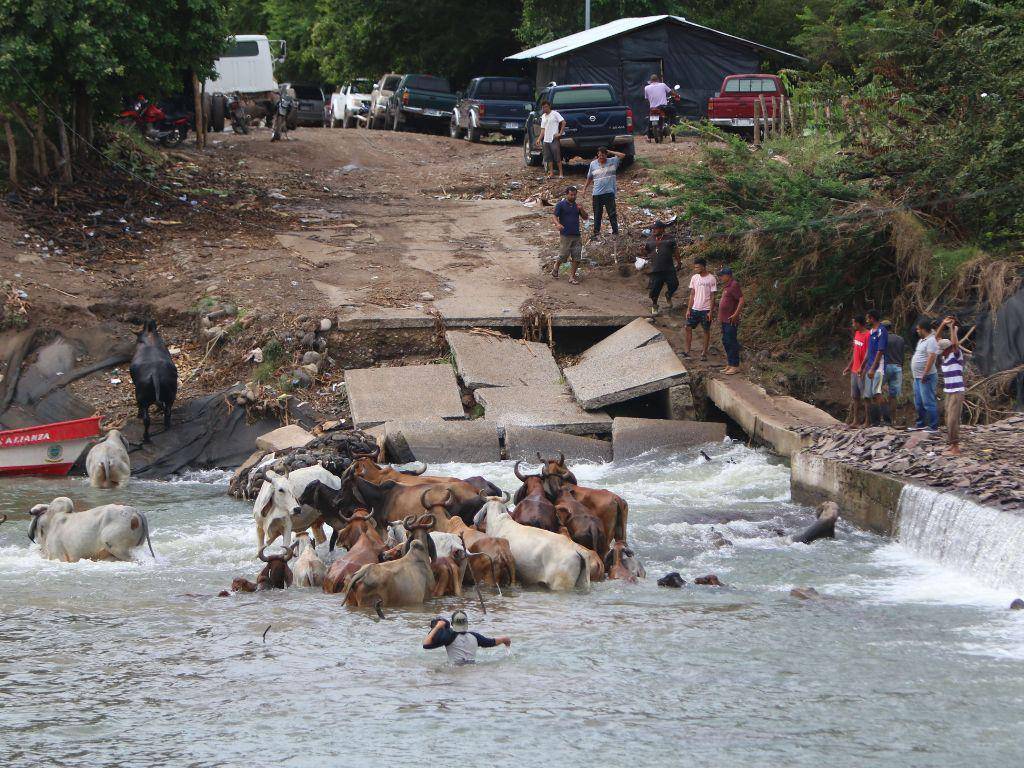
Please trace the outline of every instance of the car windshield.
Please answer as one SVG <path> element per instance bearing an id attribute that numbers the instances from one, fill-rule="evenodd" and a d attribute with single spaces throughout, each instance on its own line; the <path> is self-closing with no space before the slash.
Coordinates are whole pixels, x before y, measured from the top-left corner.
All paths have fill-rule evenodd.
<path id="1" fill-rule="evenodd" d="M 382 88 L 383 90 L 394 91 L 396 88 L 400 80 L 400 76 L 388 76 L 384 81 Z"/>
<path id="2" fill-rule="evenodd" d="M 492 80 L 483 80 L 477 85 L 476 98 L 488 98 L 495 99 L 502 98 L 531 101 L 533 97 L 532 86 L 528 81 L 516 79 L 496 79 Z"/>
<path id="3" fill-rule="evenodd" d="M 292 86 L 298 99 L 309 100 L 322 100 L 323 96 L 319 87 L 310 85 L 299 85 L 297 84 Z"/>
<path id="4" fill-rule="evenodd" d="M 447 79 L 428 75 L 414 75 L 408 77 L 406 81 L 406 86 L 413 89 L 445 93 L 450 93 L 451 89 Z"/>
<path id="5" fill-rule="evenodd" d="M 607 106 L 616 104 L 614 93 L 608 86 L 582 86 L 554 92 L 551 98 L 553 108 L 580 106 Z"/>
<path id="6" fill-rule="evenodd" d="M 738 78 L 726 82 L 724 92 L 727 93 L 776 93 L 776 85 L 774 80 L 770 78 Z"/>

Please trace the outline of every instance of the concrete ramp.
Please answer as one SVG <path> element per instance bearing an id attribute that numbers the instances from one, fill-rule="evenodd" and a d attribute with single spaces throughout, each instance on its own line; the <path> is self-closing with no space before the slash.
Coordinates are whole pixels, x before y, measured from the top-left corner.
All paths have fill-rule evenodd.
<path id="1" fill-rule="evenodd" d="M 689 381 L 688 372 L 662 334 L 649 321 L 639 318 L 584 352 L 578 364 L 564 369 L 564 376 L 577 400 L 585 409 L 592 410 L 663 390 Z"/>
<path id="2" fill-rule="evenodd" d="M 561 375 L 550 349 L 545 344 L 514 339 L 493 331 L 447 331 L 446 338 L 455 358 L 457 372 L 466 387 L 472 391 L 480 387 L 499 387 L 541 385 L 555 385 L 559 383 Z"/>
<path id="3" fill-rule="evenodd" d="M 762 388 L 745 379 L 734 376 L 708 379 L 706 386 L 707 395 L 717 407 L 728 415 L 742 427 L 747 434 L 760 443 L 769 445 L 778 454 L 789 457 L 813 442 L 813 436 L 800 434 L 799 428 L 813 426 L 831 426 L 839 423 L 834 417 L 809 404 L 791 397 L 770 395 Z"/>
<path id="4" fill-rule="evenodd" d="M 475 391 L 476 400 L 485 408 L 485 419 L 495 423 L 503 430 L 512 426 L 551 430 L 576 435 L 607 434 L 611 431 L 612 419 L 603 412 L 586 412 L 574 399 L 563 384 L 482 388 Z"/>
<path id="5" fill-rule="evenodd" d="M 352 369 L 345 372 L 346 387 L 354 425 L 358 428 L 372 427 L 389 421 L 413 421 L 427 419 L 465 419 L 460 391 L 453 371 L 450 365 L 419 365 L 385 368 Z"/>

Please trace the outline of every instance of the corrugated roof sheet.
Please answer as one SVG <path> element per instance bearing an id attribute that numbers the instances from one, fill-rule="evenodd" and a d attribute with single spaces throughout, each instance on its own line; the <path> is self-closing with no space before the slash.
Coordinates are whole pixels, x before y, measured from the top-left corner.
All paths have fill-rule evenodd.
<path id="1" fill-rule="evenodd" d="M 681 25 L 696 28 L 764 50 L 799 59 L 803 57 L 691 22 L 680 16 L 664 15 L 641 17 L 629 17 L 620 19 L 537 46 L 507 57 L 506 60 L 550 59 L 603 40 L 668 20 Z"/>

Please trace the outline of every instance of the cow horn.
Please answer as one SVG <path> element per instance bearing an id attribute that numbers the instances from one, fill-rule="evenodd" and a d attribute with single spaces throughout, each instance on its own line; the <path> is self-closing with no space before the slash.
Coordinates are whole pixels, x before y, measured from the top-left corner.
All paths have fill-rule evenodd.
<path id="1" fill-rule="evenodd" d="M 429 510 L 433 505 L 429 504 L 427 498 L 432 487 L 428 487 L 422 492 L 420 499 L 420 504 L 425 510 Z"/>
<path id="2" fill-rule="evenodd" d="M 507 491 L 503 491 L 502 494 L 502 503 L 504 504 L 508 504 L 510 500 L 510 495 Z"/>
<path id="3" fill-rule="evenodd" d="M 266 546 L 270 545 L 265 545 L 260 551 L 258 556 L 260 561 L 267 563 L 271 562 L 266 558 L 265 553 Z"/>
<path id="4" fill-rule="evenodd" d="M 417 527 L 424 527 L 433 528 L 436 522 L 435 517 L 431 514 L 428 513 L 421 516 L 416 522 Z"/>
<path id="5" fill-rule="evenodd" d="M 561 466 L 565 466 L 565 454 L 561 451 L 559 451 L 559 462 L 558 462 Z"/>
<path id="6" fill-rule="evenodd" d="M 402 525 L 408 530 L 414 525 L 415 519 L 414 515 L 409 515 L 402 520 Z"/>
<path id="7" fill-rule="evenodd" d="M 444 500 L 442 500 L 441 504 L 446 510 L 450 509 L 449 505 L 454 501 L 454 497 L 450 487 L 446 489 L 446 496 Z"/>
<path id="8" fill-rule="evenodd" d="M 349 519 L 356 521 L 363 521 L 372 519 L 372 513 L 365 509 L 356 509 L 352 514 Z"/>
<path id="9" fill-rule="evenodd" d="M 519 470 L 519 466 L 521 463 L 521 461 L 517 461 L 514 467 L 514 471 L 515 475 L 520 481 L 525 482 L 526 476 L 522 475 Z"/>

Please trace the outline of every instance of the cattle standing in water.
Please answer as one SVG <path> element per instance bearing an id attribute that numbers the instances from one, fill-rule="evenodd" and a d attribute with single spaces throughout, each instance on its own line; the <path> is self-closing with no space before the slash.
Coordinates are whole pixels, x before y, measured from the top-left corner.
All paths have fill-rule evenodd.
<path id="1" fill-rule="evenodd" d="M 130 366 L 130 374 L 134 385 L 136 401 L 139 411 L 138 416 L 144 423 L 143 442 L 150 441 L 149 429 L 150 425 L 149 407 L 158 404 L 162 410 L 164 418 L 164 431 L 170 430 L 171 410 L 177 393 L 178 381 L 177 369 L 164 342 L 159 334 L 155 320 L 146 320 L 142 329 L 137 335 L 137 343 Z"/>
<path id="2" fill-rule="evenodd" d="M 304 532 L 298 534 L 293 548 L 298 555 L 292 570 L 295 583 L 301 587 L 322 587 L 327 572 L 327 568 L 316 552 L 313 540 L 308 533 Z"/>
<path id="3" fill-rule="evenodd" d="M 265 565 L 258 576 L 255 584 L 243 578 L 237 578 L 232 581 L 232 591 L 256 592 L 271 589 L 285 589 L 293 585 L 293 574 L 288 565 L 294 554 L 292 548 L 286 548 L 281 554 L 265 555 L 265 547 L 260 549 L 259 558 Z"/>
<path id="4" fill-rule="evenodd" d="M 361 506 L 354 496 L 354 483 L 347 472 L 340 489 L 336 489 L 315 479 L 307 485 L 297 500 L 302 507 L 310 506 L 320 514 L 318 520 L 330 526 L 333 532 L 330 538 L 329 551 L 334 551 L 340 532 L 348 526 L 350 517 Z"/>
<path id="5" fill-rule="evenodd" d="M 588 508 L 601 522 L 604 528 L 606 540 L 609 543 L 616 540 L 625 542 L 628 520 L 628 505 L 625 500 L 611 491 L 588 488 L 569 482 L 563 474 L 544 474 L 544 488 L 549 499 L 559 498 L 563 486 L 571 488 L 575 499 Z"/>
<path id="6" fill-rule="evenodd" d="M 605 565 L 607 566 L 609 579 L 621 579 L 630 583 L 635 583 L 641 578 L 646 578 L 646 572 L 632 550 L 621 541 L 615 541 L 605 557 Z"/>
<path id="7" fill-rule="evenodd" d="M 468 526 L 459 518 L 453 518 L 448 521 L 448 532 L 458 536 L 471 556 L 470 568 L 477 583 L 486 584 L 497 587 L 514 585 L 516 578 L 515 562 L 507 540 L 486 535 L 475 528 Z M 486 556 L 486 563 L 475 558 L 476 555 Z"/>
<path id="8" fill-rule="evenodd" d="M 380 617 L 384 618 L 382 607 L 400 605 L 412 605 L 421 604 L 430 598 L 435 582 L 428 554 L 421 541 L 411 541 L 406 555 L 395 561 L 365 565 L 350 579 L 344 600 L 347 605 L 358 607 L 374 607 Z"/>
<path id="9" fill-rule="evenodd" d="M 101 488 L 120 488 L 128 484 L 131 471 L 127 442 L 119 430 L 113 429 L 107 432 L 106 438 L 92 447 L 86 456 L 86 471 L 92 487 Z"/>
<path id="10" fill-rule="evenodd" d="M 792 537 L 794 543 L 810 544 L 819 539 L 826 538 L 835 538 L 835 528 L 838 517 L 838 504 L 829 501 L 823 503 L 819 508 L 816 521 L 799 535 Z"/>
<path id="11" fill-rule="evenodd" d="M 424 475 L 426 464 L 419 472 L 395 470 L 391 467 L 382 467 L 366 456 L 362 456 L 354 462 L 349 471 L 357 481 L 357 487 L 362 488 L 364 483 L 369 483 L 370 493 L 375 493 L 374 489 L 386 493 L 391 483 L 406 487 L 430 485 L 444 487 L 452 493 L 453 499 L 449 512 L 460 517 L 468 524 L 482 505 L 482 500 L 477 487 L 459 478 Z M 392 516 L 387 516 L 387 520 L 402 519 L 408 514 L 415 514 L 415 509 L 411 508 Z M 408 494 L 398 493 L 395 497 L 404 499 L 398 505 L 407 504 L 411 507 L 415 502 L 408 502 Z M 378 510 L 374 509 L 375 514 L 379 514 Z M 366 502 L 371 503 L 368 497 Z"/>
<path id="12" fill-rule="evenodd" d="M 146 543 L 155 559 L 149 537 L 148 522 L 144 514 L 130 506 L 110 504 L 76 512 L 72 500 L 66 497 L 57 497 L 51 503 L 35 505 L 30 512 L 33 518 L 27 537 L 34 543 L 38 535 L 41 552 L 48 559 L 73 562 L 83 559 L 125 561 L 131 560 L 132 550 Z"/>
<path id="13" fill-rule="evenodd" d="M 377 562 L 385 549 L 385 544 L 377 531 L 371 514 L 366 510 L 356 510 L 347 520 L 346 526 L 337 533 L 337 543 L 349 551 L 334 561 L 330 566 L 323 584 L 323 591 L 330 594 L 340 593 L 346 586 L 348 578 L 355 573 L 364 565 Z"/>
<path id="14" fill-rule="evenodd" d="M 602 559 L 607 552 L 608 547 L 604 529 L 600 520 L 585 506 L 576 500 L 574 491 L 571 486 L 563 485 L 554 504 L 556 516 L 560 525 L 564 527 L 573 541 L 595 552 Z"/>
<path id="15" fill-rule="evenodd" d="M 285 547 L 291 547 L 292 527 L 292 515 L 299 515 L 301 508 L 293 492 L 287 475 L 280 475 L 273 471 L 266 471 L 266 478 L 254 503 L 253 514 L 256 523 L 259 551 L 263 550 L 264 546 L 271 543 L 280 535 Z"/>
<path id="16" fill-rule="evenodd" d="M 511 514 L 513 520 L 518 523 L 553 532 L 559 531 L 559 522 L 555 512 L 555 508 L 546 495 L 541 475 L 523 475 L 518 468 L 521 462 L 517 461 L 514 467 L 515 476 L 523 483 L 516 493 L 514 499 L 516 505 Z"/>

